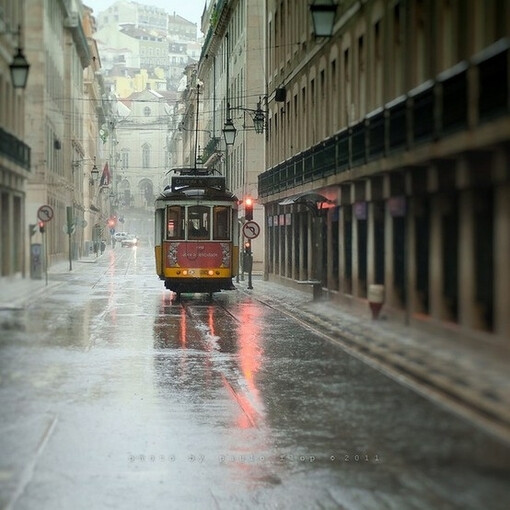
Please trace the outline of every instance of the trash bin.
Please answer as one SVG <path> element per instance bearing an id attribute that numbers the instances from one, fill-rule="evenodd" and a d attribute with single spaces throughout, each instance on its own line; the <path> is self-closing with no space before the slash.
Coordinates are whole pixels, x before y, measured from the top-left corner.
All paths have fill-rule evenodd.
<path id="1" fill-rule="evenodd" d="M 370 308 L 372 312 L 372 319 L 375 320 L 378 318 L 379 314 L 384 302 L 384 286 L 382 285 L 370 284 L 368 291 L 368 299 Z"/>

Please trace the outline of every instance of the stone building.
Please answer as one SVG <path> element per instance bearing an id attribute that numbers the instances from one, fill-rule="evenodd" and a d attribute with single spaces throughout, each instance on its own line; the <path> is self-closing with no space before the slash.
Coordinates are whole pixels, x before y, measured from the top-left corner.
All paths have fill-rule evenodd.
<path id="1" fill-rule="evenodd" d="M 141 28 L 145 28 L 166 31 L 168 27 L 168 15 L 164 9 L 155 6 L 145 5 L 134 1 L 118 0 L 104 10 L 96 14 L 98 29 L 99 30 L 106 26 L 132 25 Z"/>
<path id="2" fill-rule="evenodd" d="M 25 183 L 30 174 L 31 149 L 24 140 L 25 130 L 25 120 L 24 116 L 26 93 L 23 88 L 15 88 L 12 81 L 9 68 L 18 47 L 24 48 L 26 28 L 23 19 L 23 4 L 15 0 L 3 2 L 0 11 L 0 240 L 0 278 L 16 275 L 25 275 L 26 269 L 24 254 L 30 238 L 30 232 L 25 226 Z M 17 32 L 20 25 L 21 31 Z"/>
<path id="3" fill-rule="evenodd" d="M 97 199 L 98 189 L 92 178 L 92 171 L 95 160 L 98 167 L 102 165 L 97 129 L 98 113 L 102 108 L 102 97 L 104 92 L 99 81 L 95 84 L 99 67 L 98 55 L 91 37 L 92 27 L 83 21 L 90 13 L 79 0 L 63 3 L 58 0 L 25 0 L 27 56 L 32 63 L 31 76 L 26 91 L 25 124 L 34 128 L 26 131 L 26 142 L 31 148 L 31 170 L 27 185 L 26 220 L 28 224 L 36 223 L 38 210 L 43 204 L 53 210 L 53 217 L 46 224 L 44 237 L 37 233 L 33 240 L 37 242 L 43 242 L 49 265 L 57 260 L 69 258 L 69 249 L 73 258 L 81 256 L 85 249 L 87 216 L 91 206 L 89 201 Z M 68 225 L 72 225 L 71 244 L 66 229 Z M 84 89 L 90 103 L 85 100 Z M 90 73 L 84 72 L 91 65 Z M 104 111 L 99 116 L 107 115 Z"/>
<path id="4" fill-rule="evenodd" d="M 168 15 L 168 31 L 172 39 L 177 40 L 188 41 L 193 42 L 197 40 L 197 27 L 196 23 L 192 23 L 174 12 Z"/>
<path id="5" fill-rule="evenodd" d="M 264 134 L 255 132 L 253 119 L 258 103 L 262 100 L 265 90 L 263 59 L 261 44 L 263 34 L 264 2 L 245 2 L 237 0 L 223 0 L 210 5 L 208 11 L 204 13 L 202 31 L 206 34 L 198 67 L 195 85 L 200 83 L 200 121 L 202 156 L 204 164 L 218 169 L 226 176 L 228 188 L 241 200 L 249 196 L 257 200 L 257 178 L 264 166 Z M 262 270 L 264 252 L 262 237 L 252 243 L 254 258 L 254 271 Z M 222 133 L 227 120 L 231 121 L 236 131 L 234 143 L 227 146 Z M 263 210 L 261 204 L 256 203 L 254 210 L 254 219 L 263 227 Z M 187 124 L 189 131 L 193 129 L 193 115 L 189 111 L 186 117 L 191 120 Z M 244 214 L 241 203 L 240 216 Z"/>
<path id="6" fill-rule="evenodd" d="M 123 119 L 117 123 L 115 133 L 116 138 L 115 153 L 113 159 L 114 190 L 118 207 L 118 214 L 130 220 L 136 217 L 147 217 L 153 219 L 154 202 L 157 194 L 162 190 L 168 158 L 167 137 L 168 124 L 172 110 L 170 106 L 177 98 L 177 93 L 147 89 L 143 91 L 131 94 L 128 98 L 119 100 L 126 110 Z M 131 229 L 140 235 L 140 229 L 134 225 Z"/>
<path id="7" fill-rule="evenodd" d="M 83 139 L 84 155 L 83 159 L 74 161 L 73 166 L 75 172 L 79 172 L 83 180 L 83 223 L 75 230 L 79 234 L 83 232 L 83 239 L 74 239 L 78 254 L 87 254 L 94 243 L 100 239 L 108 239 L 106 225 L 111 212 L 111 205 L 109 197 L 109 192 L 106 187 L 101 188 L 101 174 L 109 154 L 104 145 L 100 140 L 100 128 L 109 122 L 111 115 L 111 106 L 104 100 L 107 87 L 102 71 L 101 61 L 95 36 L 95 20 L 90 9 L 85 7 L 82 20 L 83 29 L 89 46 L 91 57 L 89 65 L 84 70 L 83 83 L 84 87 L 83 116 Z"/>
<path id="8" fill-rule="evenodd" d="M 175 90 L 180 79 L 184 68 L 193 58 L 197 50 L 197 25 L 174 13 L 169 15 L 164 9 L 152 7 L 131 1 L 120 0 L 97 14 L 98 24 L 97 38 L 103 62 L 105 68 L 114 70 L 120 76 L 119 71 L 123 68 L 131 74 L 134 69 L 145 70 L 151 75 L 157 68 L 164 70 L 167 90 Z"/>
<path id="9" fill-rule="evenodd" d="M 309 1 L 267 0 L 265 49 L 268 108 L 268 139 L 266 149 L 266 171 L 259 176 L 259 197 L 265 208 L 266 238 L 266 277 L 296 286 L 305 281 L 318 281 L 325 296 L 366 308 L 371 284 L 384 285 L 385 313 L 409 324 L 489 341 L 508 342 L 510 335 L 510 156 L 508 150 L 510 138 L 509 93 L 510 5 L 505 1 L 379 0 L 337 2 L 333 37 L 314 37 Z"/>

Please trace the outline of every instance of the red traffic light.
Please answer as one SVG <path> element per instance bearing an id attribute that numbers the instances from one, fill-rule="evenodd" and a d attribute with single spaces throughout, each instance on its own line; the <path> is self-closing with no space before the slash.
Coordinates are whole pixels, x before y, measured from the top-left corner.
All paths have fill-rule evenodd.
<path id="1" fill-rule="evenodd" d="M 40 233 L 44 233 L 45 231 L 45 223 L 43 221 L 39 221 L 38 224 Z"/>
<path id="2" fill-rule="evenodd" d="M 244 201 L 245 213 L 245 218 L 248 222 L 249 221 L 253 220 L 253 200 L 251 197 L 247 197 Z"/>

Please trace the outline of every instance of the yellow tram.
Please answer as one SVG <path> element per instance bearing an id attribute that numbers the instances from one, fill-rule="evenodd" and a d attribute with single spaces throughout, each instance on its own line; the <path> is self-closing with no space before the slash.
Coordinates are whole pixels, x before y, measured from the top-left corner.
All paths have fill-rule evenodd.
<path id="1" fill-rule="evenodd" d="M 156 200 L 155 207 L 155 257 L 157 273 L 167 289 L 174 291 L 179 297 L 181 293 L 207 292 L 211 294 L 218 291 L 234 289 L 232 278 L 237 275 L 239 251 L 238 242 L 238 199 L 230 192 L 226 190 L 225 177 L 217 175 L 206 169 L 186 168 L 172 170 L 171 182 Z"/>

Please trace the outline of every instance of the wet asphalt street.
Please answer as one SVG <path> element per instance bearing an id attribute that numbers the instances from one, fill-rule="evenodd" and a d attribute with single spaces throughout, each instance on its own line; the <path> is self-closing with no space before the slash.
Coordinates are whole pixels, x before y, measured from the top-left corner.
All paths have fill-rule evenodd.
<path id="1" fill-rule="evenodd" d="M 38 295 L 24 308 L 0 311 L 0 509 L 252 509 L 507 509 L 510 501 L 510 449 L 463 420 L 440 408 L 368 366 L 284 314 L 254 299 L 242 283 L 236 291 L 216 294 L 212 300 L 200 295 L 183 295 L 180 304 L 155 276 L 151 247 L 108 250 L 96 263 L 80 266 L 57 285 Z"/>

